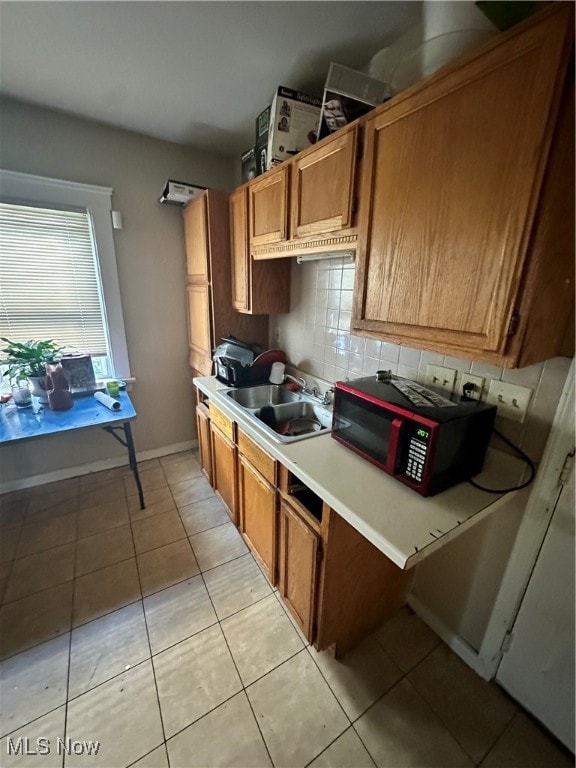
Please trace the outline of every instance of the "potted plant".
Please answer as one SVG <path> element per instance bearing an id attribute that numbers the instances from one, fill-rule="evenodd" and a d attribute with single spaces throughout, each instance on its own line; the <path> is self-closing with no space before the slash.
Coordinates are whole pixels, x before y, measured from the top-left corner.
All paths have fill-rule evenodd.
<path id="1" fill-rule="evenodd" d="M 42 401 L 47 402 L 45 382 L 46 382 L 46 364 L 59 362 L 63 348 L 59 346 L 52 340 L 39 341 L 29 340 L 23 343 L 11 341 L 1 336 L 1 341 L 7 342 L 8 346 L 2 350 L 8 356 L 3 362 L 9 366 L 4 375 L 9 377 L 10 381 L 21 381 L 28 378 L 32 385 L 32 393 Z"/>

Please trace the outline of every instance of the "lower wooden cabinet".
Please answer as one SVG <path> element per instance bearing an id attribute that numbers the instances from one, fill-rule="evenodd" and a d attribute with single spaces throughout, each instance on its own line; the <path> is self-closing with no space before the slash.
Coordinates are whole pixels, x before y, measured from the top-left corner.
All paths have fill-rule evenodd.
<path id="1" fill-rule="evenodd" d="M 316 612 L 317 631 L 314 638 L 314 646 L 320 650 L 331 646 L 339 659 L 375 630 L 403 606 L 413 578 L 413 570 L 402 570 L 372 544 L 345 520 L 332 510 L 328 509 L 323 557 L 321 565 Z"/>
<path id="2" fill-rule="evenodd" d="M 210 425 L 212 470 L 212 486 L 224 504 L 233 522 L 238 525 L 236 469 L 236 447 L 233 441 L 228 438 L 212 420 Z"/>
<path id="3" fill-rule="evenodd" d="M 308 640 L 313 641 L 315 628 L 314 623 L 318 577 L 318 568 L 322 550 L 320 536 L 311 528 L 304 521 L 289 503 L 282 499 L 280 506 L 279 567 L 279 592 Z"/>
<path id="4" fill-rule="evenodd" d="M 272 584 L 276 585 L 276 551 L 277 529 L 277 491 L 252 465 L 247 458 L 239 454 L 238 459 L 238 500 L 240 527 L 246 541 L 253 553 L 261 562 Z"/>
<path id="5" fill-rule="evenodd" d="M 211 402 L 209 412 L 205 403 L 199 403 L 197 409 L 198 431 L 202 467 L 254 555 L 259 561 L 308 641 L 319 651 L 329 647 L 339 659 L 403 605 L 412 579 L 412 572 L 399 568 L 287 468 L 262 448 Z"/>
<path id="6" fill-rule="evenodd" d="M 212 470 L 210 430 L 210 416 L 208 407 L 202 402 L 197 405 L 196 410 L 196 421 L 199 452 L 200 466 L 209 483 L 212 485 Z"/>

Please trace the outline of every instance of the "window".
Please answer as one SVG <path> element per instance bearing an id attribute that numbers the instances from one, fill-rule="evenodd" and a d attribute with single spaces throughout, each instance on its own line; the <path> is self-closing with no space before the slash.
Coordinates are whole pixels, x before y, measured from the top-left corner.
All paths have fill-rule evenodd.
<path id="1" fill-rule="evenodd" d="M 3 171 L 0 175 L 0 335 L 18 341 L 49 338 L 75 351 L 92 353 L 96 377 L 130 377 L 122 315 L 110 216 L 112 190 Z"/>

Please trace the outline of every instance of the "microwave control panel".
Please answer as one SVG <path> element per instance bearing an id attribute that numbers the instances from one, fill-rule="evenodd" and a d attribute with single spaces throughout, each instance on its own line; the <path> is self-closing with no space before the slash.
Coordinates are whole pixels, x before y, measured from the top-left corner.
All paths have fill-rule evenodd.
<path id="1" fill-rule="evenodd" d="M 416 426 L 414 430 L 414 434 L 410 436 L 405 457 L 403 463 L 402 474 L 411 480 L 416 483 L 421 483 L 424 472 L 424 468 L 428 449 L 428 440 L 430 436 L 430 431 L 424 428 Z"/>

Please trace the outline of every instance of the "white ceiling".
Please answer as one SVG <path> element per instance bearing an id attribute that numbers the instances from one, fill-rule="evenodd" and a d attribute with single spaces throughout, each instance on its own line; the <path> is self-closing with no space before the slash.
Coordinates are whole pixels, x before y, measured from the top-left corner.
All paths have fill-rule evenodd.
<path id="1" fill-rule="evenodd" d="M 267 2 L 185 1 L 116 2 L 22 2 L 2 0 L 0 7 L 0 82 L 2 94 L 162 139 L 234 155 L 253 144 L 255 116 L 269 103 L 278 84 L 321 95 L 330 60 L 358 69 L 365 68 L 374 54 L 395 40 L 421 17 L 421 2 L 352 2 L 273 0 Z"/>

